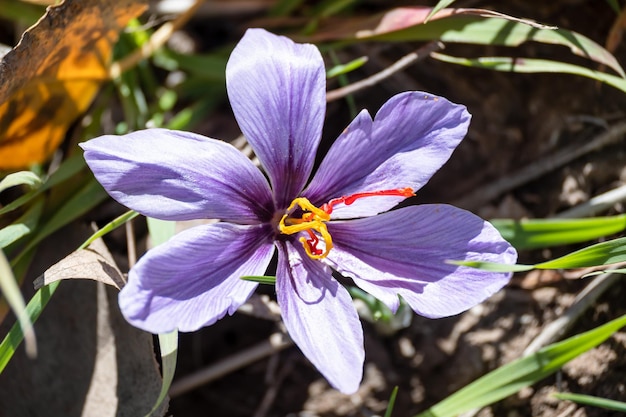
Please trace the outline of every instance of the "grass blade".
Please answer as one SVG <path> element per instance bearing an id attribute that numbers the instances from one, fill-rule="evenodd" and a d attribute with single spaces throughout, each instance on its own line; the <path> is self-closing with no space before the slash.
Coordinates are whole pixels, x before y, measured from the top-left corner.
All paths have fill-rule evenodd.
<path id="1" fill-rule="evenodd" d="M 626 314 L 592 330 L 569 338 L 561 342 L 547 346 L 536 353 L 519 359 L 501 367 L 476 380 L 429 409 L 421 413 L 416 417 L 452 417 L 467 411 L 486 406 L 502 399 L 517 392 L 522 388 L 533 384 L 552 374 L 569 361 L 603 342 L 626 324 Z"/>
<path id="2" fill-rule="evenodd" d="M 467 66 L 505 72 L 528 73 L 562 73 L 582 76 L 594 79 L 626 92 L 626 79 L 620 77 L 572 64 L 548 60 L 523 58 L 499 57 L 484 57 L 473 59 L 456 57 L 434 52 L 430 56 L 441 61 Z"/>
<path id="3" fill-rule="evenodd" d="M 173 332 L 158 334 L 158 341 L 162 359 L 162 385 L 160 393 L 151 411 L 146 417 L 152 415 L 161 405 L 166 398 L 174 377 L 177 361 L 178 337 L 178 330 L 171 331 Z M 174 235 L 176 222 L 147 218 L 149 232 L 153 247 L 164 243 Z"/>
<path id="4" fill-rule="evenodd" d="M 475 261 L 458 261 L 452 260 L 447 262 L 453 264 L 467 266 L 480 269 L 497 272 L 518 272 L 527 271 L 533 269 L 568 269 L 590 267 L 626 262 L 626 238 L 619 238 L 608 241 L 595 244 L 555 259 L 533 265 L 514 264 L 514 265 Z"/>
<path id="5" fill-rule="evenodd" d="M 30 234 L 36 227 L 41 216 L 44 203 L 43 198 L 39 198 L 21 217 L 11 224 L 1 229 L 0 230 L 0 248 L 5 248 L 18 240 L 24 236 Z"/>
<path id="6" fill-rule="evenodd" d="M 37 352 L 35 335 L 32 323 L 26 308 L 25 302 L 23 298 L 19 287 L 13 273 L 10 265 L 2 250 L 0 250 L 0 288 L 9 305 L 16 315 L 20 329 L 24 337 L 27 355 L 30 357 L 36 357 Z"/>
<path id="7" fill-rule="evenodd" d="M 570 401 L 580 404 L 618 411 L 626 413 L 626 403 L 609 399 L 586 395 L 581 394 L 567 393 L 556 393 L 552 395 L 558 399 Z"/>
<path id="8" fill-rule="evenodd" d="M 29 171 L 20 171 L 7 175 L 0 183 L 0 192 L 17 185 L 25 185 L 32 189 L 36 189 L 38 187 L 42 184 L 41 178 L 33 172 Z"/>
<path id="9" fill-rule="evenodd" d="M 145 417 L 150 417 L 161 405 L 166 397 L 174 377 L 177 361 L 178 337 L 178 331 L 175 330 L 169 333 L 159 334 L 158 337 L 162 360 L 162 372 L 163 384 L 159 396 L 152 409 Z"/>
<path id="10" fill-rule="evenodd" d="M 55 172 L 51 174 L 49 178 L 45 180 L 43 184 L 36 189 L 29 192 L 18 198 L 0 209 L 0 215 L 1 215 L 16 209 L 31 200 L 39 194 L 72 177 L 85 167 L 85 162 L 81 154 L 77 154 L 67 159 Z"/>
<path id="11" fill-rule="evenodd" d="M 621 215 L 579 219 L 530 219 L 526 220 L 496 219 L 490 221 L 498 230 L 506 240 L 510 242 L 516 249 L 534 249 L 583 242 L 623 231 L 626 227 L 626 214 Z"/>
<path id="12" fill-rule="evenodd" d="M 326 77 L 329 79 L 337 76 L 346 74 L 359 68 L 365 64 L 368 60 L 367 56 L 363 56 L 353 60 L 345 64 L 339 64 L 334 66 L 327 71 Z"/>
<path id="13" fill-rule="evenodd" d="M 396 385 L 392 391 L 386 411 L 384 417 L 391 417 L 395 403 L 398 391 L 398 385 L 397 387 Z"/>
<path id="14" fill-rule="evenodd" d="M 428 15 L 425 20 L 426 24 L 432 17 L 434 15 L 441 10 L 447 7 L 452 4 L 455 0 L 440 0 L 432 9 Z"/>

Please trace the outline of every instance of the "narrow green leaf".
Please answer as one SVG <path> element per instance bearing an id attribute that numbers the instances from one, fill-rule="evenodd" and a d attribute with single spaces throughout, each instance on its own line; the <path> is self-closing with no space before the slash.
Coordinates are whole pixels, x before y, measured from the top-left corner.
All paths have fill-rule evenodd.
<path id="1" fill-rule="evenodd" d="M 617 269 L 606 270 L 600 271 L 595 271 L 584 275 L 580 278 L 585 278 L 593 276 L 601 275 L 607 273 L 611 273 L 626 274 L 626 268 L 619 268 Z"/>
<path id="2" fill-rule="evenodd" d="M 24 336 L 27 355 L 34 358 L 37 353 L 35 334 L 32 323 L 26 309 L 26 305 L 10 265 L 2 250 L 0 250 L 0 288 L 7 302 L 15 314 L 17 318 L 21 331 Z"/>
<path id="3" fill-rule="evenodd" d="M 215 54 L 199 55 L 201 54 L 181 54 L 168 49 L 165 49 L 154 56 L 155 64 L 171 71 L 176 70 L 181 70 L 189 72 L 193 76 L 202 79 L 205 83 L 208 81 L 223 82 L 225 79 L 225 73 L 227 57 Z"/>
<path id="4" fill-rule="evenodd" d="M 563 341 L 544 347 L 536 353 L 516 360 L 493 371 L 471 383 L 424 412 L 420 413 L 417 417 L 453 417 L 467 411 L 486 406 L 514 394 L 523 388 L 531 385 L 554 373 L 569 361 L 603 342 L 626 324 L 626 314 L 592 330 L 569 338 Z"/>
<path id="5" fill-rule="evenodd" d="M 356 103 L 353 95 L 351 94 L 347 96 L 346 95 L 345 99 L 348 106 L 349 112 L 352 118 L 356 117 L 358 112 L 356 107 Z M 344 74 L 339 74 L 337 77 L 340 86 L 343 87 L 347 86 L 350 83 L 347 76 Z M 335 52 L 331 48 L 328 52 L 331 59 L 334 65 L 340 65 L 340 61 Z"/>
<path id="6" fill-rule="evenodd" d="M 595 239 L 622 231 L 626 228 L 626 214 L 622 215 L 579 219 L 535 219 L 523 220 L 501 219 L 490 220 L 490 223 L 495 226 L 505 239 L 518 249 L 524 249 L 541 248 L 582 242 Z"/>
<path id="7" fill-rule="evenodd" d="M 331 16 L 335 15 L 341 12 L 353 4 L 357 0 L 324 0 L 317 3 L 315 6 L 312 14 L 317 18 L 327 18 Z"/>
<path id="8" fill-rule="evenodd" d="M 47 179 L 44 182 L 40 187 L 27 193 L 1 208 L 0 209 L 0 215 L 2 215 L 16 209 L 26 203 L 30 201 L 36 196 L 73 176 L 85 167 L 85 161 L 80 153 L 69 158 Z"/>
<path id="9" fill-rule="evenodd" d="M 618 411 L 626 413 L 626 403 L 618 401 L 588 395 L 569 393 L 554 393 L 553 396 L 558 399 L 570 401 L 580 404 L 592 406 L 607 409 Z"/>
<path id="10" fill-rule="evenodd" d="M 618 0 L 606 0 L 607 2 L 610 6 L 615 12 L 615 13 L 619 14 L 621 10 L 620 11 L 620 6 Z"/>
<path id="11" fill-rule="evenodd" d="M 341 75 L 346 74 L 359 68 L 363 66 L 368 60 L 367 56 L 363 56 L 344 64 L 336 65 L 328 70 L 326 74 L 327 78 L 332 78 Z"/>
<path id="12" fill-rule="evenodd" d="M 553 260 L 533 265 L 514 264 L 514 265 L 475 261 L 447 261 L 452 264 L 467 266 L 484 270 L 499 272 L 516 272 L 527 271 L 533 269 L 566 269 L 590 267 L 613 264 L 626 261 L 626 238 L 620 238 L 592 245 Z"/>
<path id="13" fill-rule="evenodd" d="M 175 373 L 177 361 L 178 337 L 178 331 L 176 330 L 170 332 L 157 335 L 162 359 L 162 374 L 163 382 L 159 396 L 152 409 L 145 417 L 149 417 L 161 406 L 167 395 Z"/>
<path id="14" fill-rule="evenodd" d="M 159 396 L 152 409 L 146 417 L 150 416 L 159 408 L 166 397 L 172 382 L 175 373 L 177 360 L 178 338 L 178 330 L 171 331 L 173 332 L 159 334 L 158 339 L 162 360 L 162 374 L 163 382 Z M 156 219 L 148 217 L 147 220 L 152 246 L 157 246 L 169 240 L 175 233 L 175 228 L 176 222 Z"/>
<path id="15" fill-rule="evenodd" d="M 0 374 L 3 371 L 17 349 L 17 348 L 24 338 L 24 334 L 19 323 L 15 323 L 0 344 Z M 32 324 L 36 321 L 61 282 L 59 281 L 42 288 L 36 292 L 26 306 L 26 311 Z"/>
<path id="16" fill-rule="evenodd" d="M 275 285 L 276 280 L 276 276 L 242 276 L 241 279 L 244 280 L 248 281 L 257 282 L 263 284 Z"/>
<path id="17" fill-rule="evenodd" d="M 79 217 L 86 213 L 109 196 L 95 179 L 91 178 L 79 190 L 60 207 L 54 213 L 51 218 L 46 221 L 22 250 L 18 256 L 11 261 L 14 265 L 20 258 L 47 236 Z"/>
<path id="18" fill-rule="evenodd" d="M 539 269 L 565 269 L 587 267 L 602 265 L 606 265 L 626 261 L 626 238 L 620 238 L 596 244 L 571 253 L 559 258 L 549 261 L 534 265 Z"/>
<path id="19" fill-rule="evenodd" d="M 217 106 L 223 95 L 223 91 L 218 91 L 215 88 L 215 91 L 211 92 L 209 97 L 204 98 L 197 101 L 193 104 L 182 109 L 171 118 L 165 125 L 168 129 L 188 129 L 192 126 L 198 123 L 206 117 L 206 114 L 214 110 Z"/>
<path id="20" fill-rule="evenodd" d="M 153 247 L 164 243 L 172 237 L 175 233 L 176 221 L 168 221 L 156 219 L 148 217 L 147 222 L 150 235 L 151 242 Z"/>
<path id="21" fill-rule="evenodd" d="M 25 185 L 32 189 L 39 187 L 42 183 L 41 178 L 32 171 L 20 171 L 7 175 L 0 183 L 0 192 L 12 187 L 19 185 Z"/>
<path id="22" fill-rule="evenodd" d="M 426 18 L 424 22 L 425 23 L 427 23 L 436 13 L 452 4 L 455 0 L 440 0 L 432 9 Z"/>
<path id="23" fill-rule="evenodd" d="M 269 14 L 271 16 L 287 16 L 290 14 L 303 3 L 303 0 L 280 0 L 270 9 Z"/>
<path id="24" fill-rule="evenodd" d="M 391 417 L 395 403 L 398 391 L 398 386 L 395 386 L 393 390 L 392 391 L 388 404 L 384 417 Z"/>
<path id="25" fill-rule="evenodd" d="M 20 239 L 22 237 L 32 232 L 38 224 L 44 204 L 44 199 L 39 197 L 23 215 L 11 224 L 0 230 L 0 248 L 4 248 Z"/>
<path id="26" fill-rule="evenodd" d="M 529 73 L 561 73 L 577 75 L 587 77 L 605 83 L 626 93 L 626 79 L 587 68 L 567 63 L 538 59 L 522 58 L 500 57 L 484 57 L 473 59 L 454 57 L 448 55 L 432 52 L 431 57 L 445 62 L 458 64 L 466 66 L 494 70 L 504 72 Z"/>
<path id="27" fill-rule="evenodd" d="M 503 264 L 490 262 L 476 261 L 459 261 L 451 260 L 446 262 L 451 264 L 470 267 L 488 271 L 499 272 L 519 272 L 528 271 L 533 269 L 536 267 L 533 265 L 515 264 Z"/>
<path id="28" fill-rule="evenodd" d="M 78 248 L 77 250 L 85 249 L 94 241 L 99 238 L 114 230 L 122 225 L 140 215 L 136 211 L 129 210 L 129 211 L 119 216 L 97 231 Z"/>

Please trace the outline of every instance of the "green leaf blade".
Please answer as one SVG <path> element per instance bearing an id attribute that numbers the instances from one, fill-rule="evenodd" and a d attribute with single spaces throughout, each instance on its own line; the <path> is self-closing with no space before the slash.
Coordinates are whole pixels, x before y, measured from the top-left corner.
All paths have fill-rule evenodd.
<path id="1" fill-rule="evenodd" d="M 626 238 L 619 238 L 589 246 L 580 250 L 573 252 L 562 257 L 535 265 L 536 268 L 543 269 L 565 269 L 589 267 L 603 265 L 607 265 L 626 261 Z"/>
<path id="2" fill-rule="evenodd" d="M 20 185 L 25 185 L 31 189 L 35 189 L 39 187 L 42 183 L 41 178 L 33 172 L 29 171 L 20 171 L 7 175 L 0 183 L 0 192 L 12 187 Z"/>
<path id="3" fill-rule="evenodd" d="M 626 403 L 624 402 L 597 397 L 588 395 L 569 393 L 556 393 L 552 395 L 558 399 L 570 401 L 580 404 L 601 408 L 618 411 L 626 413 Z"/>
<path id="4" fill-rule="evenodd" d="M 545 347 L 536 353 L 519 359 L 501 367 L 476 380 L 429 409 L 421 413 L 416 417 L 453 417 L 467 411 L 486 406 L 502 399 L 517 392 L 522 388 L 534 384 L 555 372 L 567 362 L 603 342 L 614 333 L 626 325 L 626 314 L 592 330 L 569 338 L 563 341 Z"/>
<path id="5" fill-rule="evenodd" d="M 626 93 L 626 79 L 609 74 L 572 64 L 554 61 L 540 59 L 501 57 L 484 57 L 472 59 L 456 57 L 434 52 L 430 56 L 444 62 L 453 63 L 470 67 L 487 69 L 505 72 L 528 73 L 559 73 L 577 75 L 593 79 L 602 82 L 620 90 Z"/>
<path id="6" fill-rule="evenodd" d="M 584 242 L 620 232 L 626 229 L 626 215 L 578 219 L 534 219 L 522 220 L 500 219 L 491 220 L 490 223 L 496 227 L 503 237 L 517 249 L 535 249 Z"/>

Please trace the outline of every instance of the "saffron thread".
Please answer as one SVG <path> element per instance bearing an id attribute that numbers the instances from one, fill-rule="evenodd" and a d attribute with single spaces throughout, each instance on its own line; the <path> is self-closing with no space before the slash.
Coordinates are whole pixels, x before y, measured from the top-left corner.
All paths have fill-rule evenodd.
<path id="1" fill-rule="evenodd" d="M 350 195 L 332 199 L 319 208 L 313 205 L 307 198 L 301 197 L 294 199 L 280 220 L 278 227 L 281 233 L 289 235 L 301 232 L 306 232 L 308 237 L 300 237 L 299 240 L 302 244 L 308 256 L 314 259 L 321 259 L 325 258 L 333 247 L 332 238 L 325 223 L 330 220 L 330 216 L 335 206 L 339 204 L 351 205 L 360 198 L 379 196 L 393 196 L 410 197 L 414 195 L 413 189 L 409 187 L 406 188 L 357 193 Z M 298 206 L 303 212 L 300 218 L 294 217 L 289 217 L 293 214 Z M 322 240 L 325 246 L 323 250 L 318 246 Z"/>

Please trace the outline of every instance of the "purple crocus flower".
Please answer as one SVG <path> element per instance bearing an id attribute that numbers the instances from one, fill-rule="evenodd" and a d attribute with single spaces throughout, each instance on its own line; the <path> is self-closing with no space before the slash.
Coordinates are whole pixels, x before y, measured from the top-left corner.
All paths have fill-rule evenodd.
<path id="1" fill-rule="evenodd" d="M 325 114 L 325 70 L 321 55 L 314 45 L 298 44 L 260 29 L 249 29 L 231 54 L 226 71 L 227 92 L 238 124 L 261 162 L 263 173 L 232 145 L 191 133 L 152 128 L 122 136 L 103 136 L 82 144 L 88 165 L 113 199 L 147 216 L 166 220 L 219 219 L 217 223 L 194 227 L 151 250 L 130 270 L 128 283 L 119 294 L 120 309 L 130 323 L 149 332 L 194 331 L 236 311 L 259 285 L 239 278 L 264 274 L 277 252 L 276 293 L 286 328 L 296 344 L 333 386 L 345 393 L 355 392 L 361 380 L 364 355 L 362 328 L 348 291 L 330 275 L 334 269 L 396 311 L 400 295 L 417 314 L 433 318 L 455 315 L 466 310 L 498 291 L 508 282 L 511 274 L 482 271 L 445 262 L 449 260 L 475 260 L 514 264 L 517 253 L 490 224 L 468 212 L 448 205 L 413 205 L 388 211 L 423 186 L 450 156 L 467 131 L 470 116 L 464 107 L 424 92 L 404 92 L 386 102 L 373 119 L 363 110 L 336 140 L 310 181 Z"/>

